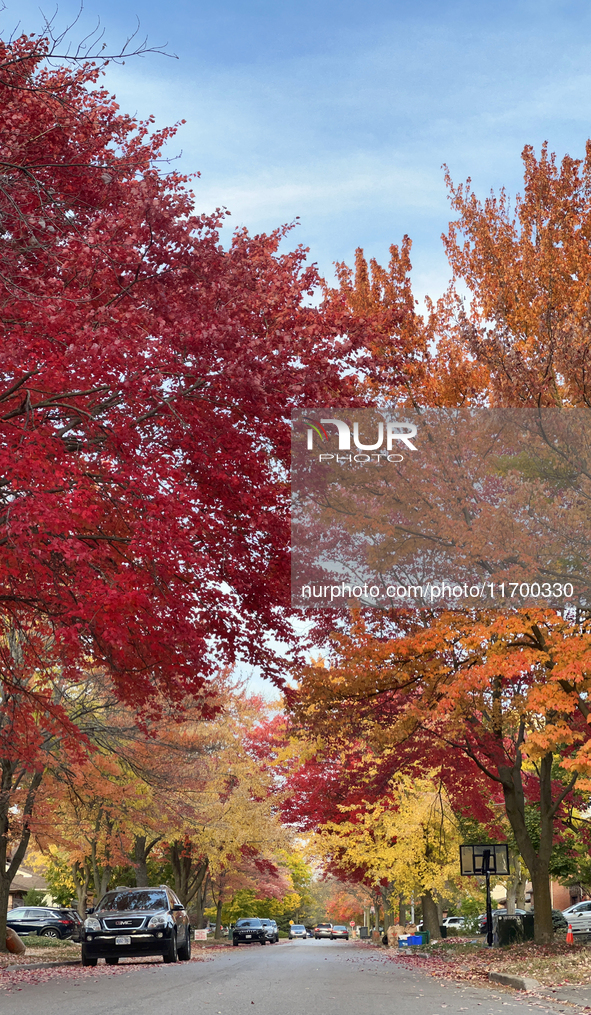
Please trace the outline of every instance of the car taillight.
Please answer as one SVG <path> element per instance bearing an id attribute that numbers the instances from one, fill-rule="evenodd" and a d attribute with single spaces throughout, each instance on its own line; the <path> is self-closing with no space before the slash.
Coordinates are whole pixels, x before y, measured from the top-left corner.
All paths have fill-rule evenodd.
<path id="1" fill-rule="evenodd" d="M 72 922 L 66 919 L 61 919 L 59 920 L 60 924 L 68 925 Z"/>

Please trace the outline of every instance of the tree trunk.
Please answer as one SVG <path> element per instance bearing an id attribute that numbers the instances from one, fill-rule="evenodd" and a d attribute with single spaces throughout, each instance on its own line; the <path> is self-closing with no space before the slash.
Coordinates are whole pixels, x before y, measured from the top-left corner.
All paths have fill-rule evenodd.
<path id="1" fill-rule="evenodd" d="M 148 843 L 147 836 L 143 835 L 134 835 L 133 862 L 135 870 L 136 887 L 149 887 L 149 882 L 147 864 L 148 857 L 155 846 L 162 838 L 162 836 L 157 836 Z"/>
<path id="2" fill-rule="evenodd" d="M 205 923 L 203 912 L 204 907 L 203 904 L 203 896 L 201 891 L 199 889 L 194 898 L 192 904 L 192 909 L 197 929 L 201 929 L 204 927 Z"/>
<path id="3" fill-rule="evenodd" d="M 519 879 L 516 884 L 516 908 L 521 909 L 525 909 L 525 892 L 527 877 L 527 873 L 523 865 L 519 863 L 520 871 Z"/>
<path id="4" fill-rule="evenodd" d="M 518 749 L 515 763 L 511 766 L 499 766 L 499 775 L 503 789 L 506 813 L 514 833 L 518 848 L 528 867 L 534 890 L 534 939 L 537 944 L 550 944 L 554 937 L 549 879 L 549 866 L 552 849 L 554 820 L 557 804 L 552 802 L 552 754 L 545 755 L 538 763 L 538 773 L 540 792 L 540 833 L 538 849 L 534 847 L 525 819 L 525 797 L 523 788 L 521 768 L 522 758 Z"/>
<path id="5" fill-rule="evenodd" d="M 508 915 L 514 915 L 517 909 L 525 909 L 525 888 L 526 880 L 525 871 L 520 856 L 512 850 L 509 855 L 510 868 L 512 872 L 507 884 L 507 909 Z"/>
<path id="6" fill-rule="evenodd" d="M 439 939 L 440 935 L 439 922 L 437 906 L 430 891 L 426 891 L 421 897 L 423 920 L 423 926 L 425 930 L 429 931 L 431 940 Z"/>
<path id="7" fill-rule="evenodd" d="M 509 863 L 511 874 L 507 881 L 507 900 L 506 904 L 507 910 L 507 915 L 514 916 L 516 911 L 516 897 L 517 885 L 520 875 L 520 866 L 518 857 L 513 851 L 509 851 Z"/>
<path id="8" fill-rule="evenodd" d="M 554 930 L 553 926 L 550 884 L 547 865 L 540 865 L 540 869 L 530 870 L 533 891 L 534 905 L 534 938 L 537 943 L 552 943 L 554 936 Z"/>
<path id="9" fill-rule="evenodd" d="M 199 920 L 199 927 L 203 926 L 203 898 L 201 890 L 208 871 L 209 863 L 207 858 L 201 858 L 195 865 L 191 852 L 190 844 L 176 841 L 170 845 L 170 856 L 175 884 L 175 890 L 181 901 L 187 909 L 191 905 Z"/>
<path id="10" fill-rule="evenodd" d="M 5 877 L 0 877 L 0 953 L 7 951 L 6 942 L 7 918 L 9 893 L 11 881 Z"/>
<path id="11" fill-rule="evenodd" d="M 512 878 L 507 881 L 507 900 L 506 904 L 507 910 L 507 915 L 514 916 L 516 912 L 516 887 L 515 880 Z"/>
<path id="12" fill-rule="evenodd" d="M 92 873 L 94 889 L 97 903 L 101 899 L 106 892 L 112 875 L 112 867 L 108 862 L 102 867 L 99 865 L 97 855 L 97 843 L 96 840 L 91 843 L 91 853 Z"/>
<path id="13" fill-rule="evenodd" d="M 401 894 L 399 897 L 399 925 L 404 926 L 406 922 L 406 912 L 407 906 L 404 900 L 404 896 Z"/>
<path id="14" fill-rule="evenodd" d="M 216 916 L 215 939 L 221 939 L 222 910 L 223 902 L 221 895 L 218 899 L 216 909 Z"/>
<path id="15" fill-rule="evenodd" d="M 134 840 L 134 847 L 133 852 L 135 873 L 136 887 L 148 887 L 147 857 L 146 846 L 147 837 L 144 835 L 135 835 Z"/>
<path id="16" fill-rule="evenodd" d="M 10 828 L 11 805 L 15 782 L 20 780 L 15 770 L 18 763 L 3 758 L 0 764 L 2 779 L 0 786 L 0 952 L 7 951 L 6 940 L 8 901 L 11 884 L 25 855 L 30 838 L 29 820 L 33 810 L 37 791 L 42 780 L 43 772 L 36 772 L 31 776 L 25 801 L 22 811 L 22 828 L 20 838 L 9 862 L 8 861 L 8 839 Z"/>
<path id="17" fill-rule="evenodd" d="M 86 917 L 87 898 L 90 879 L 90 870 L 87 862 L 85 860 L 82 867 L 77 860 L 72 868 L 72 874 L 75 885 L 77 900 L 77 908 L 80 916 L 83 921 Z"/>
<path id="18" fill-rule="evenodd" d="M 391 921 L 390 920 L 390 910 L 391 902 L 389 896 L 387 887 L 381 887 L 380 891 L 382 899 L 384 919 L 383 922 L 383 933 L 386 934 Z"/>

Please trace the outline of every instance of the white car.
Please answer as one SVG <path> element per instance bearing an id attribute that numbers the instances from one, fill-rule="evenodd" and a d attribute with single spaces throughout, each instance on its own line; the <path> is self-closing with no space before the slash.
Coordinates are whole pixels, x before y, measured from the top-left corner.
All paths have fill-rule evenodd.
<path id="1" fill-rule="evenodd" d="M 576 904 L 562 911 L 564 917 L 572 927 L 573 934 L 591 933 L 591 901 L 585 901 Z"/>
<path id="2" fill-rule="evenodd" d="M 448 928 L 461 929 L 465 926 L 465 917 L 461 916 L 450 916 L 443 920 L 443 926 Z"/>

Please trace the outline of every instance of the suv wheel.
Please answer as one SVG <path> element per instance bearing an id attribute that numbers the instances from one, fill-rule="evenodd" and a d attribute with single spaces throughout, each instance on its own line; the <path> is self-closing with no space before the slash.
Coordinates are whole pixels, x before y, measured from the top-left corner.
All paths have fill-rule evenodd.
<path id="1" fill-rule="evenodd" d="M 237 938 L 235 937 L 233 937 L 233 946 L 238 946 L 239 944 L 239 942 Z"/>
<path id="2" fill-rule="evenodd" d="M 163 957 L 163 961 L 166 963 L 176 963 L 178 955 L 177 950 L 177 942 L 176 931 L 173 930 L 170 941 L 168 950 Z"/>
<path id="3" fill-rule="evenodd" d="M 81 953 L 82 967 L 93 967 L 97 965 L 98 958 L 92 957 L 88 955 L 84 944 L 83 943 Z"/>
<path id="4" fill-rule="evenodd" d="M 181 961 L 189 961 L 191 958 L 191 928 L 187 926 L 186 934 L 186 938 L 185 942 L 178 950 L 178 956 Z"/>
<path id="5" fill-rule="evenodd" d="M 61 935 L 57 929 L 53 927 L 47 927 L 41 931 L 40 936 L 53 939 L 60 939 Z"/>

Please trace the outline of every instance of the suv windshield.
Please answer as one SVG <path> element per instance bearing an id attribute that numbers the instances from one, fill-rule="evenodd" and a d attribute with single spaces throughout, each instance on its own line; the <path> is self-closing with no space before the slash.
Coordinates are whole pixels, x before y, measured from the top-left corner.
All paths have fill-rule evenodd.
<path id="1" fill-rule="evenodd" d="M 236 927 L 261 927 L 262 925 L 261 920 L 257 918 L 253 919 L 239 919 L 236 923 Z"/>
<path id="2" fill-rule="evenodd" d="M 168 909 L 168 902 L 166 894 L 161 891 L 149 890 L 141 891 L 124 891 L 108 893 L 101 901 L 97 908 L 99 912 L 112 911 L 124 912 L 135 910 L 155 910 L 160 911 Z"/>

